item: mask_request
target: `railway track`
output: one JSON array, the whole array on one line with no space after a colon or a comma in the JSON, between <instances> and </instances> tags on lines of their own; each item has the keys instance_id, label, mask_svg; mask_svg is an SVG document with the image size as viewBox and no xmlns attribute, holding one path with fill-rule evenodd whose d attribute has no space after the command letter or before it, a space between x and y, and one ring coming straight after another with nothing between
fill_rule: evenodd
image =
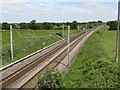
<instances>
[{"instance_id":1,"label":"railway track","mask_svg":"<svg viewBox=\"0 0 120 90\"><path fill-rule=\"evenodd\" d=\"M67 39L64 39L62 43L59 43L59 46L57 46L49 50L41 55L37 54L41 52L42 51L32 54L32 55L27 57L22 60L21 60L18 62L12 64L7 67L3 68L1 71L2 75L6 75L4 76L3 76L0 82L0 84L3 89L6 88L20 88L18 89L25 88L35 88L36 86L37 79L36 77L40 74L44 74L46 70L46 68L54 68L59 65L62 60L67 56ZM77 35L71 37L70 40L70 51L87 35L92 32L100 28L95 28L97 29L87 31L87 33L83 32ZM24 62L28 59L29 62ZM30 61L29 59L30 57Z\"/></svg>"}]
</instances>

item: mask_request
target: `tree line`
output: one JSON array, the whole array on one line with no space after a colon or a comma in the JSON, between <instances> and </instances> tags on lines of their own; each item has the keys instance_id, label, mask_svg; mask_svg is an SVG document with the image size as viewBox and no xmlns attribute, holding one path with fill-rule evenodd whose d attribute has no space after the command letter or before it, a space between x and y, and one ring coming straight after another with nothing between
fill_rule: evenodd
<instances>
[{"instance_id":1,"label":"tree line","mask_svg":"<svg viewBox=\"0 0 120 90\"><path fill-rule=\"evenodd\" d=\"M71 29L77 29L79 24L81 26L82 25L81 29L82 28L84 28L87 23L88 25L87 24L88 28L91 28L98 25L98 23L102 23L102 21L98 21L86 22L81 23L76 21L71 22L59 23L51 23L49 22L37 23L36 20L33 20L28 23L24 22L20 23L12 23L12 24L5 22L2 23L2 28L0 29L9 30L10 29L10 25L14 26L13 27L13 29L30 29L37 30L41 30L45 29L46 30L53 29L58 30L62 29L62 25L64 24L64 28L67 29L67 26L70 25L71 27Z\"/></svg>"},{"instance_id":2,"label":"tree line","mask_svg":"<svg viewBox=\"0 0 120 90\"><path fill-rule=\"evenodd\" d=\"M110 26L109 30L117 30L118 24L118 22L116 21L108 21L107 24L108 25Z\"/></svg>"}]
</instances>

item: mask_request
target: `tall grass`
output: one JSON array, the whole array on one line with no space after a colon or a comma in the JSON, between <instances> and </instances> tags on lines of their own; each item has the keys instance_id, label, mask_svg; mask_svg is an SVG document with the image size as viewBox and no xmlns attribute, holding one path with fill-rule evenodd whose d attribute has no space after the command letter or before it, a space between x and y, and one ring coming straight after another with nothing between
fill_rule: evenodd
<instances>
[{"instance_id":1,"label":"tall grass","mask_svg":"<svg viewBox=\"0 0 120 90\"><path fill-rule=\"evenodd\" d=\"M13 47L14 47L14 60L11 60L10 51L9 44L7 45L5 45L1 48L3 48L2 53L2 64L5 65L15 61L25 56L34 52L47 46L59 40L60 40L60 38L53 36L47 36L49 37L34 38L29 39L22 41L21 41L17 43L15 43Z\"/></svg>"}]
</instances>

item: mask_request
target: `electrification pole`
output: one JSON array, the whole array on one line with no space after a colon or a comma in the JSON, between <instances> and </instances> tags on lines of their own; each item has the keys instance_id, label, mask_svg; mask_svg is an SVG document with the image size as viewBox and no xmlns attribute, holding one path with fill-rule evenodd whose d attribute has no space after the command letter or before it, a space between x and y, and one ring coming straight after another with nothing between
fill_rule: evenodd
<instances>
[{"instance_id":1,"label":"electrification pole","mask_svg":"<svg viewBox=\"0 0 120 90\"><path fill-rule=\"evenodd\" d=\"M68 27L68 65L69 67L70 55L70 24Z\"/></svg>"},{"instance_id":2,"label":"electrification pole","mask_svg":"<svg viewBox=\"0 0 120 90\"><path fill-rule=\"evenodd\" d=\"M11 58L13 61L13 44L12 31L12 25L10 25L10 44L11 54Z\"/></svg>"},{"instance_id":3,"label":"electrification pole","mask_svg":"<svg viewBox=\"0 0 120 90\"><path fill-rule=\"evenodd\" d=\"M64 39L64 24L62 24L62 33Z\"/></svg>"},{"instance_id":4,"label":"electrification pole","mask_svg":"<svg viewBox=\"0 0 120 90\"><path fill-rule=\"evenodd\" d=\"M92 28L94 28L94 24L92 24Z\"/></svg>"},{"instance_id":5,"label":"electrification pole","mask_svg":"<svg viewBox=\"0 0 120 90\"><path fill-rule=\"evenodd\" d=\"M80 29L80 25L78 23L78 32Z\"/></svg>"},{"instance_id":6,"label":"electrification pole","mask_svg":"<svg viewBox=\"0 0 120 90\"><path fill-rule=\"evenodd\" d=\"M120 24L120 0L118 2L118 24L117 31L116 44L116 62L118 62L119 58L118 59L119 55L119 36Z\"/></svg>"},{"instance_id":7,"label":"electrification pole","mask_svg":"<svg viewBox=\"0 0 120 90\"><path fill-rule=\"evenodd\" d=\"M86 23L86 36L87 34L88 25Z\"/></svg>"}]
</instances>

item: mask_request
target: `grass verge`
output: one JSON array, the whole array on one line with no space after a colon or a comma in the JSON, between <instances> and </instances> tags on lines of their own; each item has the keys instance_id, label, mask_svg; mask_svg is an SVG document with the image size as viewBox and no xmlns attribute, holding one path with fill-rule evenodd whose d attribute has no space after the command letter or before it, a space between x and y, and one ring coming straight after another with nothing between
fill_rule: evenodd
<instances>
[{"instance_id":1,"label":"grass verge","mask_svg":"<svg viewBox=\"0 0 120 90\"><path fill-rule=\"evenodd\" d=\"M118 64L115 60L115 45L116 35L116 31L109 31L105 28L103 28L100 30L95 32L88 40L85 44L82 50L79 54L75 62L71 68L69 73L67 74L63 80L64 84L63 83L63 87L68 88L120 88L120 79L118 74L119 74L118 68Z\"/></svg>"}]
</instances>

